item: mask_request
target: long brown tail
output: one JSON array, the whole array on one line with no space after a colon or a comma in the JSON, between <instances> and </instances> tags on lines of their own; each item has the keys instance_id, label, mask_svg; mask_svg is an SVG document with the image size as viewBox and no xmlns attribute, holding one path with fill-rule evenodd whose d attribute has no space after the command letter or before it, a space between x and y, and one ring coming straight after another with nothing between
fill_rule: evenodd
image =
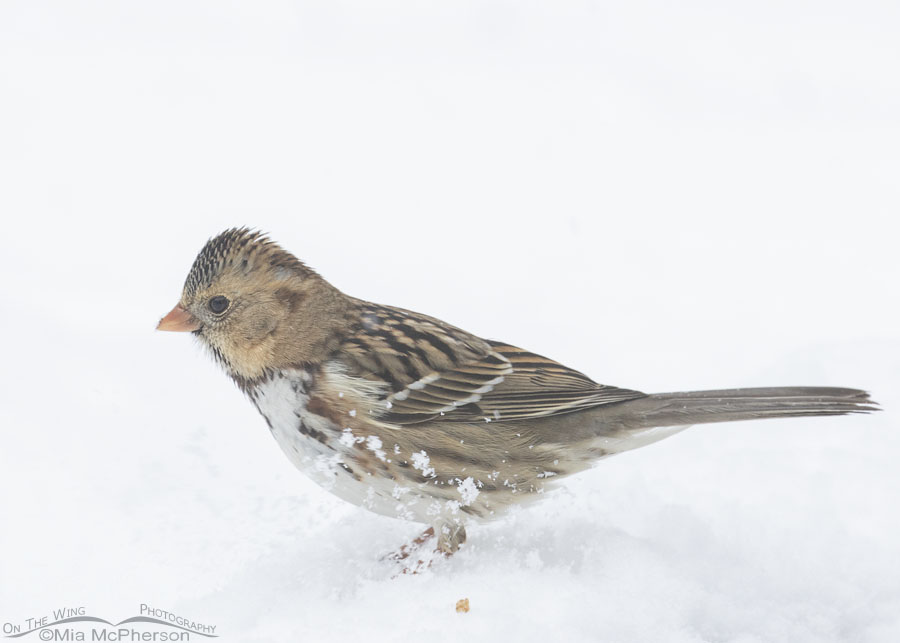
<instances>
[{"instance_id":1,"label":"long brown tail","mask_svg":"<svg viewBox=\"0 0 900 643\"><path fill-rule=\"evenodd\" d=\"M628 429L689 425L705 423L788 417L843 415L853 413L865 413L880 410L865 391L853 389L825 387L774 387L715 390L653 394L646 397L611 405L605 409L604 421Z\"/></svg>"}]
</instances>

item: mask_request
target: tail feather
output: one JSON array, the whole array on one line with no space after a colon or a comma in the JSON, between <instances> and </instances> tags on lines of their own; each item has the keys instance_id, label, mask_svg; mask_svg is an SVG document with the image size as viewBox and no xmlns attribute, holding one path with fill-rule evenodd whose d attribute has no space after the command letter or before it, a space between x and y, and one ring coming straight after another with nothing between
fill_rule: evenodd
<instances>
[{"instance_id":1,"label":"tail feather","mask_svg":"<svg viewBox=\"0 0 900 643\"><path fill-rule=\"evenodd\" d=\"M773 388L749 388L652 394L647 397L615 404L618 408L607 419L626 429L634 429L785 417L825 416L872 412L879 410L876 402L872 401L867 392L855 389L824 387L777 387Z\"/></svg>"}]
</instances>

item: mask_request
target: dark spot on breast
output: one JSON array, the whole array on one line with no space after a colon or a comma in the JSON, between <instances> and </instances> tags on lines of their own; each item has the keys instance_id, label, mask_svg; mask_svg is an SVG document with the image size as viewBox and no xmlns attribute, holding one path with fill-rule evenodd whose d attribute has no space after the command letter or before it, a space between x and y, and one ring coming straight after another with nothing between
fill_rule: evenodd
<instances>
[{"instance_id":1,"label":"dark spot on breast","mask_svg":"<svg viewBox=\"0 0 900 643\"><path fill-rule=\"evenodd\" d=\"M377 464L376 466L375 460L364 453L355 455L354 461L367 475L371 476L376 470Z\"/></svg>"},{"instance_id":2,"label":"dark spot on breast","mask_svg":"<svg viewBox=\"0 0 900 643\"><path fill-rule=\"evenodd\" d=\"M318 441L323 444L327 444L327 436L322 432L312 428L308 427L301 421L298 426L298 430L301 434L312 438Z\"/></svg>"},{"instance_id":3,"label":"dark spot on breast","mask_svg":"<svg viewBox=\"0 0 900 643\"><path fill-rule=\"evenodd\" d=\"M352 468L345 463L342 462L338 464L342 469L353 477L357 481L361 481L362 478L354 472Z\"/></svg>"}]
</instances>

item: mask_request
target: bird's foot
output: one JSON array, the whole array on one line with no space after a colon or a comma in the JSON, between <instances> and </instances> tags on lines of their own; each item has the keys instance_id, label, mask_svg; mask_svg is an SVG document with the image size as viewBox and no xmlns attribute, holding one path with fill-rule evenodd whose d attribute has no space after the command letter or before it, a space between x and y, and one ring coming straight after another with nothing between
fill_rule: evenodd
<instances>
[{"instance_id":1,"label":"bird's foot","mask_svg":"<svg viewBox=\"0 0 900 643\"><path fill-rule=\"evenodd\" d=\"M404 564L399 574L417 574L423 572L430 567L436 559L450 557L465 542L466 536L464 526L456 524L440 524L435 527L429 527L409 543L402 546L395 552L387 555L383 559ZM437 533L436 543L433 549L422 547L435 537Z\"/></svg>"},{"instance_id":2,"label":"bird's foot","mask_svg":"<svg viewBox=\"0 0 900 643\"><path fill-rule=\"evenodd\" d=\"M419 550L424 543L434 537L435 533L433 527L429 527L423 531L420 535L408 543L403 545L396 551L386 555L381 559L396 562L405 560L410 557L413 553Z\"/></svg>"}]
</instances>

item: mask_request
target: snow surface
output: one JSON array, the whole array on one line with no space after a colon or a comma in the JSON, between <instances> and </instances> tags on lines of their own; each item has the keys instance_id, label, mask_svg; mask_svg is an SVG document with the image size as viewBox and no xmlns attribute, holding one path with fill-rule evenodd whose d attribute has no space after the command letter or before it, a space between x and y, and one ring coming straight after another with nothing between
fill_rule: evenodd
<instances>
[{"instance_id":1,"label":"snow surface","mask_svg":"<svg viewBox=\"0 0 900 643\"><path fill-rule=\"evenodd\" d=\"M893 3L552 2L63 2L7 0L0 7L0 203L6 233L0 260L0 324L4 340L0 388L0 625L74 605L111 620L132 616L141 602L215 625L225 641L549 641L900 641L900 430L900 323L897 213L900 209L900 5ZM556 358L606 383L652 391L787 384L867 387L887 411L879 415L697 427L654 445L604 462L539 503L490 525L469 527L465 550L418 576L396 578L381 557L418 533L419 526L373 515L330 496L291 467L252 406L188 338L153 332L156 321L173 305L194 255L209 235L241 223L262 228L349 294L414 309ZM472 611L458 615L453 606L465 596Z\"/></svg>"}]
</instances>

